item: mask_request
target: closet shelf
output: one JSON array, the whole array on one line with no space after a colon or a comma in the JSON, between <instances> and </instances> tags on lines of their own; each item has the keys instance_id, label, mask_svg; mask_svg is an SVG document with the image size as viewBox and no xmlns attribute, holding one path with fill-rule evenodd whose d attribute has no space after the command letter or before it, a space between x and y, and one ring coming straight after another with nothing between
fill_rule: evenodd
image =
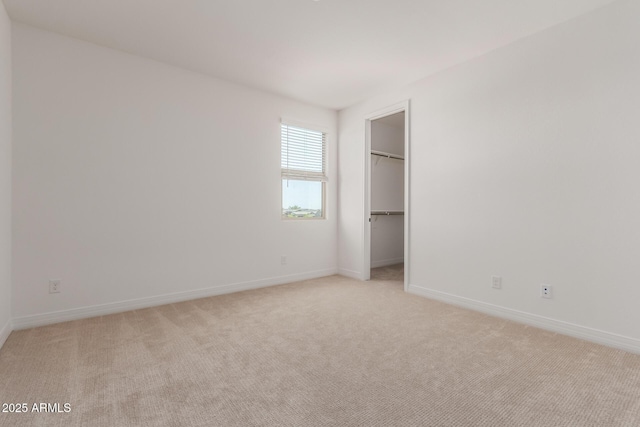
<instances>
[{"instance_id":1,"label":"closet shelf","mask_svg":"<svg viewBox=\"0 0 640 427\"><path fill-rule=\"evenodd\" d=\"M404 215L404 212L402 211L371 211L371 215L387 215L385 216L394 215Z\"/></svg>"},{"instance_id":2,"label":"closet shelf","mask_svg":"<svg viewBox=\"0 0 640 427\"><path fill-rule=\"evenodd\" d=\"M371 154L373 155L394 159L404 160L404 157L399 155L394 154L380 151L375 150L371 150Z\"/></svg>"}]
</instances>

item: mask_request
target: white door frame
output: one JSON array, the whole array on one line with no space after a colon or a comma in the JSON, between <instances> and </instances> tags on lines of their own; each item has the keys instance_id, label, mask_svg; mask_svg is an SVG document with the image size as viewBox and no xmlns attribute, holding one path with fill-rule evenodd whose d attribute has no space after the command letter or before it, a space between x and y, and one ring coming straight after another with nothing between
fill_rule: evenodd
<instances>
[{"instance_id":1,"label":"white door frame","mask_svg":"<svg viewBox=\"0 0 640 427\"><path fill-rule=\"evenodd\" d=\"M406 292L409 286L410 256L409 250L410 207L410 125L410 101L406 100L401 102L387 107L369 114L365 118L365 139L364 166L365 175L364 180L364 240L364 257L363 280L370 280L371 258L371 139L371 121L401 112L405 112L404 135L404 154L405 158L404 171L404 288Z\"/></svg>"}]
</instances>

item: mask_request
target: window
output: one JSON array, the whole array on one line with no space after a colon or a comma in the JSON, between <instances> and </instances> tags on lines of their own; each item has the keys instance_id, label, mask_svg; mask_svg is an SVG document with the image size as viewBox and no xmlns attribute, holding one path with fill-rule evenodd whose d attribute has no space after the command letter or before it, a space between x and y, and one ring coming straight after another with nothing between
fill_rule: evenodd
<instances>
[{"instance_id":1,"label":"window","mask_svg":"<svg viewBox=\"0 0 640 427\"><path fill-rule=\"evenodd\" d=\"M282 219L325 219L325 185L327 180L326 173L326 136L324 132L302 128L282 123L281 128L281 159L282 181Z\"/></svg>"}]
</instances>

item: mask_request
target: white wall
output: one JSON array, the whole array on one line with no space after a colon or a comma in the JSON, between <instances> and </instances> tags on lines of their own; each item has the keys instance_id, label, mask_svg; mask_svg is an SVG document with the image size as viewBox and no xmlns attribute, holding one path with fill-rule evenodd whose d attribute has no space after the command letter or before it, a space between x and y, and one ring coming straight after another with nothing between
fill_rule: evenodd
<instances>
[{"instance_id":1,"label":"white wall","mask_svg":"<svg viewBox=\"0 0 640 427\"><path fill-rule=\"evenodd\" d=\"M371 259L371 268L375 268L397 264L404 262L404 217L400 215L394 215L388 216L380 215L372 216L371 231L371 249L370 253Z\"/></svg>"},{"instance_id":2,"label":"white wall","mask_svg":"<svg viewBox=\"0 0 640 427\"><path fill-rule=\"evenodd\" d=\"M12 124L11 110L12 94L12 82L11 23L2 3L0 1L0 348L11 331L11 185L11 168Z\"/></svg>"},{"instance_id":3,"label":"white wall","mask_svg":"<svg viewBox=\"0 0 640 427\"><path fill-rule=\"evenodd\" d=\"M379 119L371 121L371 146L372 150L381 151L402 156L404 156L404 130L402 126L397 126L385 123L385 122ZM394 114L393 117L400 116L404 121L404 112Z\"/></svg>"},{"instance_id":4,"label":"white wall","mask_svg":"<svg viewBox=\"0 0 640 427\"><path fill-rule=\"evenodd\" d=\"M381 210L396 211L404 211L404 161L396 159L390 159L371 155L371 211ZM371 267L373 268L401 263L404 259L404 216L372 216L371 229ZM384 123L379 120L373 120L371 124L371 149L404 156L404 129Z\"/></svg>"},{"instance_id":5,"label":"white wall","mask_svg":"<svg viewBox=\"0 0 640 427\"><path fill-rule=\"evenodd\" d=\"M140 306L336 273L337 212L336 201L337 165L336 112L245 88L159 63L19 24L14 24L14 180L13 184L14 242L14 327L22 327ZM281 116L329 129L329 175L327 221L281 221L280 126ZM47 292L49 278L62 279L62 293L52 295ZM288 257L287 265L280 265L281 254Z\"/></svg>"},{"instance_id":6,"label":"white wall","mask_svg":"<svg viewBox=\"0 0 640 427\"><path fill-rule=\"evenodd\" d=\"M364 118L371 113L410 97L411 144L410 291L624 347L640 352L640 270L637 265L640 254L640 120L640 1L620 1L391 93L386 94L340 112L340 215L339 268L354 275L362 272L363 176ZM555 297L549 301L538 297L540 283L552 284ZM491 288L490 275L503 275L503 289L498 291Z\"/></svg>"}]
</instances>

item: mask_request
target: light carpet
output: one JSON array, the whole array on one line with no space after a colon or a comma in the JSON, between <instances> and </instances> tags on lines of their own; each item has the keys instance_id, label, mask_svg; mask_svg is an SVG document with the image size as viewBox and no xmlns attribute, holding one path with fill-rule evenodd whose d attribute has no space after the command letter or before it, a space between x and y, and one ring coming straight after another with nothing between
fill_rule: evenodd
<instances>
[{"instance_id":1,"label":"light carpet","mask_svg":"<svg viewBox=\"0 0 640 427\"><path fill-rule=\"evenodd\" d=\"M404 293L401 281L401 267L378 269L369 283L336 276L13 332L0 352L0 403L28 403L28 413L0 413L1 426L544 426L640 426L640 356L507 321ZM69 413L31 412L33 403L70 404Z\"/></svg>"}]
</instances>

